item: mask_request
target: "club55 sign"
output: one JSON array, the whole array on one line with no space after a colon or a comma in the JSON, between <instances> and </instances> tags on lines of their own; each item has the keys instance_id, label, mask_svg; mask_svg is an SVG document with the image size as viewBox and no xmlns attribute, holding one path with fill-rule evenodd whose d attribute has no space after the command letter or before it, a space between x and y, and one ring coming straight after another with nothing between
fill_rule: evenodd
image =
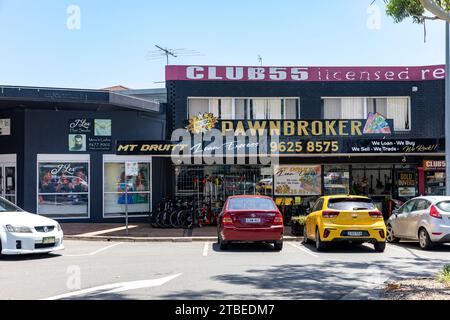
<instances>
[{"instance_id":1,"label":"club55 sign","mask_svg":"<svg viewBox=\"0 0 450 320\"><path fill-rule=\"evenodd\" d=\"M372 81L410 81L441 80L445 78L445 66L441 65L434 66L412 67L265 67L261 66L257 67L253 66L166 66L166 81L184 81L188 80L199 81L281 81L300 82L304 81L333 82L340 82L345 81L349 82Z\"/></svg>"}]
</instances>

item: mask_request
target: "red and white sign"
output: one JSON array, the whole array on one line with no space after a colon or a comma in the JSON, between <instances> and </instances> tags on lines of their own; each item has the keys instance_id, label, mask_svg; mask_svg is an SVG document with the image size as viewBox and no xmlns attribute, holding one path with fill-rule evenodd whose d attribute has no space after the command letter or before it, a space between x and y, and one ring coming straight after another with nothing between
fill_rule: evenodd
<instances>
[{"instance_id":1,"label":"red and white sign","mask_svg":"<svg viewBox=\"0 0 450 320\"><path fill-rule=\"evenodd\" d=\"M166 81L260 81L305 82L309 81L316 82L340 82L345 81L349 82L386 81L414 81L437 80L445 79L445 65L441 65L417 67L266 67L236 66L181 66L171 65L166 67Z\"/></svg>"}]
</instances>

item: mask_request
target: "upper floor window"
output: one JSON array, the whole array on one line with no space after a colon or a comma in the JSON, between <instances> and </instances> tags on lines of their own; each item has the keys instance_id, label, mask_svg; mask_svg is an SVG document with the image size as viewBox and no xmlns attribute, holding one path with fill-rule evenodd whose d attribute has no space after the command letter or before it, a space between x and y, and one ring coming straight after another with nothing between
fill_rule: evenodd
<instances>
[{"instance_id":1,"label":"upper floor window","mask_svg":"<svg viewBox=\"0 0 450 320\"><path fill-rule=\"evenodd\" d=\"M411 129L410 110L410 101L409 97L354 97L336 98L324 98L324 119L364 119L368 117L369 113L380 113L388 119L394 119L394 126L396 131L407 131Z\"/></svg>"},{"instance_id":2,"label":"upper floor window","mask_svg":"<svg viewBox=\"0 0 450 320\"><path fill-rule=\"evenodd\" d=\"M300 119L299 104L299 98L188 98L188 114L189 118L207 112L211 112L217 117L223 120L246 119L253 119L257 120L270 119L280 120L285 119Z\"/></svg>"}]
</instances>

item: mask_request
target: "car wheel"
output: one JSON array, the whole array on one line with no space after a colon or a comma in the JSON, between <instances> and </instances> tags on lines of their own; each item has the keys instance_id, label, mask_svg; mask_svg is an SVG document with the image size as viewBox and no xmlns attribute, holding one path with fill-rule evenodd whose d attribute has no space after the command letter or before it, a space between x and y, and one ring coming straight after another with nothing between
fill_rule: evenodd
<instances>
[{"instance_id":1,"label":"car wheel","mask_svg":"<svg viewBox=\"0 0 450 320\"><path fill-rule=\"evenodd\" d=\"M220 250L227 250L228 248L228 243L222 240L223 239L219 236L218 235L218 239Z\"/></svg>"},{"instance_id":2,"label":"car wheel","mask_svg":"<svg viewBox=\"0 0 450 320\"><path fill-rule=\"evenodd\" d=\"M384 252L386 248L386 242L375 242L374 244L374 248L376 252Z\"/></svg>"},{"instance_id":3,"label":"car wheel","mask_svg":"<svg viewBox=\"0 0 450 320\"><path fill-rule=\"evenodd\" d=\"M421 228L419 231L419 242L421 249L426 250L430 250L432 249L434 245L430 238L428 233L425 228Z\"/></svg>"},{"instance_id":4,"label":"car wheel","mask_svg":"<svg viewBox=\"0 0 450 320\"><path fill-rule=\"evenodd\" d=\"M317 251L324 251L326 248L326 243L323 242L320 237L320 233L318 227L316 230L316 237L315 242Z\"/></svg>"},{"instance_id":5,"label":"car wheel","mask_svg":"<svg viewBox=\"0 0 450 320\"><path fill-rule=\"evenodd\" d=\"M310 242L307 234L307 229L306 225L304 225L304 229L303 233L304 231L303 238L303 244L308 244Z\"/></svg>"},{"instance_id":6,"label":"car wheel","mask_svg":"<svg viewBox=\"0 0 450 320\"><path fill-rule=\"evenodd\" d=\"M389 224L387 227L387 236L386 238L389 243L396 243L400 242L400 238L395 237L395 235L392 226Z\"/></svg>"},{"instance_id":7,"label":"car wheel","mask_svg":"<svg viewBox=\"0 0 450 320\"><path fill-rule=\"evenodd\" d=\"M281 251L283 248L283 241L278 241L274 243L274 250L277 251Z\"/></svg>"}]
</instances>

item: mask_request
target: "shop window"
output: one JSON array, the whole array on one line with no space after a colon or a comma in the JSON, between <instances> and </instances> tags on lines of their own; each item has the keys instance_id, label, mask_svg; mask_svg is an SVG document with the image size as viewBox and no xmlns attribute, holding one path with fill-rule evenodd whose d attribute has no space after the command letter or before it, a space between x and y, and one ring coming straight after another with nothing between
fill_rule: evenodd
<instances>
[{"instance_id":1,"label":"shop window","mask_svg":"<svg viewBox=\"0 0 450 320\"><path fill-rule=\"evenodd\" d=\"M347 98L324 98L324 119L366 119L369 115L369 113L380 113L388 119L394 119L394 126L396 131L407 131L411 129L410 120L410 102L408 97L391 97L369 98L349 97Z\"/></svg>"},{"instance_id":2,"label":"shop window","mask_svg":"<svg viewBox=\"0 0 450 320\"><path fill-rule=\"evenodd\" d=\"M446 185L445 172L443 171L429 171L425 172L425 191L426 195L440 195L445 196L446 194Z\"/></svg>"},{"instance_id":3,"label":"shop window","mask_svg":"<svg viewBox=\"0 0 450 320\"><path fill-rule=\"evenodd\" d=\"M324 171L324 194L329 195L350 194L350 188L349 179L350 175L349 166L325 166Z\"/></svg>"},{"instance_id":4,"label":"shop window","mask_svg":"<svg viewBox=\"0 0 450 320\"><path fill-rule=\"evenodd\" d=\"M128 212L130 216L136 216L147 215L151 210L152 193L151 190L151 163L149 160L137 159L124 159L123 157L111 158L107 157L104 161L104 218L123 216L126 211L126 207L128 207ZM139 175L134 177L125 176L125 161L138 161Z\"/></svg>"},{"instance_id":5,"label":"shop window","mask_svg":"<svg viewBox=\"0 0 450 320\"><path fill-rule=\"evenodd\" d=\"M189 99L188 105L189 113L189 118L191 118L194 116L208 112L209 112L209 100L207 99Z\"/></svg>"},{"instance_id":6,"label":"shop window","mask_svg":"<svg viewBox=\"0 0 450 320\"><path fill-rule=\"evenodd\" d=\"M276 120L285 119L299 119L299 99L293 98L188 98L188 117L191 118L194 116L208 112L214 114L217 118L225 120L232 120L236 119L241 120L250 119L259 120L272 119Z\"/></svg>"},{"instance_id":7,"label":"shop window","mask_svg":"<svg viewBox=\"0 0 450 320\"><path fill-rule=\"evenodd\" d=\"M246 111L248 107L248 100L246 99L235 99L235 119L237 119L241 120L246 119Z\"/></svg>"},{"instance_id":8,"label":"shop window","mask_svg":"<svg viewBox=\"0 0 450 320\"><path fill-rule=\"evenodd\" d=\"M54 159L62 159L66 156L48 156L38 155L38 184L37 207L37 213L41 215L48 216L52 218L89 218L89 158L84 156L80 157L79 159L69 158L65 161Z\"/></svg>"},{"instance_id":9,"label":"shop window","mask_svg":"<svg viewBox=\"0 0 450 320\"><path fill-rule=\"evenodd\" d=\"M300 118L299 117L298 111L299 105L298 107L299 101L298 99L285 99L284 102L284 119L291 120Z\"/></svg>"}]
</instances>

